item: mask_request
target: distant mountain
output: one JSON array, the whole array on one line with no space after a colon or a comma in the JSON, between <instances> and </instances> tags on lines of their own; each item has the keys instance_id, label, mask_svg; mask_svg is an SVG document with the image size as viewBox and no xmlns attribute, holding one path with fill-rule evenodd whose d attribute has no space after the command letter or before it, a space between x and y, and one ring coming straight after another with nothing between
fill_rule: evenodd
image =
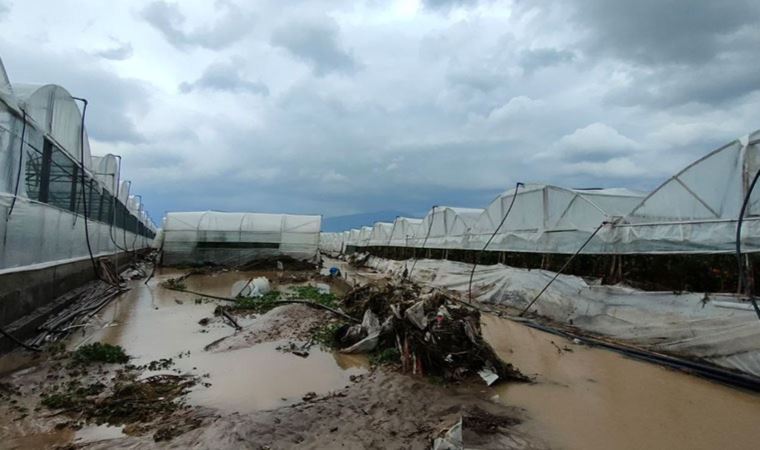
<instances>
[{"instance_id":1,"label":"distant mountain","mask_svg":"<svg viewBox=\"0 0 760 450\"><path fill-rule=\"evenodd\" d=\"M324 218L322 222L322 231L327 232L336 232L348 230L352 228L359 228L363 226L371 226L376 222L380 221L389 222L393 222L397 216L414 217L399 211L379 211L377 212L371 212Z\"/></svg>"}]
</instances>

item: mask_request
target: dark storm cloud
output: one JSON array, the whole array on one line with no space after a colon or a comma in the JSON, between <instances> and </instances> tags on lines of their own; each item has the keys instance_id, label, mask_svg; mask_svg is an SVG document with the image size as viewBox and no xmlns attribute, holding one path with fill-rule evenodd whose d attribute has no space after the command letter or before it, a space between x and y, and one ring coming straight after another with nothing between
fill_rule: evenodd
<instances>
[{"instance_id":1,"label":"dark storm cloud","mask_svg":"<svg viewBox=\"0 0 760 450\"><path fill-rule=\"evenodd\" d=\"M269 94L269 90L266 85L260 82L252 81L245 79L241 73L240 65L234 62L213 63L205 69L200 78L195 81L190 83L186 82L180 83L179 90L185 93L200 89L234 92L246 92L265 96Z\"/></svg>"},{"instance_id":2,"label":"dark storm cloud","mask_svg":"<svg viewBox=\"0 0 760 450\"><path fill-rule=\"evenodd\" d=\"M131 57L133 53L133 48L131 43L117 43L117 45L113 47L95 52L95 55L105 59L121 61L121 60L125 60Z\"/></svg>"},{"instance_id":3,"label":"dark storm cloud","mask_svg":"<svg viewBox=\"0 0 760 450\"><path fill-rule=\"evenodd\" d=\"M141 17L157 30L173 45L178 48L183 49L197 46L216 50L224 48L237 41L245 35L251 28L252 16L244 12L235 4L228 1L216 1L215 6L222 13L213 25L188 30L184 29L186 18L176 3L171 3L161 0L150 2L140 13Z\"/></svg>"},{"instance_id":4,"label":"dark storm cloud","mask_svg":"<svg viewBox=\"0 0 760 450\"><path fill-rule=\"evenodd\" d=\"M272 34L271 41L273 45L284 48L295 57L309 64L317 76L322 76L332 72L347 73L354 73L360 66L350 51L344 49L339 41L339 26L330 19L326 18L322 21L303 21L290 23L275 30Z\"/></svg>"}]
</instances>

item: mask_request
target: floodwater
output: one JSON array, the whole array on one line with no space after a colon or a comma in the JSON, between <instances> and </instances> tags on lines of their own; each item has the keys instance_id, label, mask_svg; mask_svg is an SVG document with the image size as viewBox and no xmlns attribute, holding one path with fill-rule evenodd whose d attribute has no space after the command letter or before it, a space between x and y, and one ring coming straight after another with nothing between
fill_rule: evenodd
<instances>
[{"instance_id":1,"label":"floodwater","mask_svg":"<svg viewBox=\"0 0 760 450\"><path fill-rule=\"evenodd\" d=\"M72 349L83 343L99 341L122 346L133 359L132 363L139 365L164 358L172 358L175 364L168 369L196 375L211 386L196 385L188 397L188 403L211 407L227 412L247 412L278 407L300 401L302 396L309 392L321 394L342 388L350 383L350 376L367 372L367 359L320 350L319 346L311 346L308 357L304 358L277 350L284 342L269 342L229 351L205 351L204 347L214 341L234 334L235 330L221 320L213 321L204 327L198 323L202 318L214 318L213 310L224 301L197 301L200 296L161 288L158 283L182 273L172 270L160 271L147 287L140 281L131 282L129 291L116 299L98 315L100 322L97 329L87 331L85 335L75 336L68 342ZM187 289L214 295L234 297L233 290L260 273L231 271L208 275L194 275L185 280ZM264 318L254 315L235 318L244 327ZM273 276L272 283L274 288L287 289L287 284L279 285Z\"/></svg>"},{"instance_id":2,"label":"floodwater","mask_svg":"<svg viewBox=\"0 0 760 450\"><path fill-rule=\"evenodd\" d=\"M504 384L493 389L503 403L524 408L531 418L525 423L526 430L546 440L553 448L590 450L663 448L672 449L743 449L758 448L760 441L760 395L732 388L659 366L630 359L614 352L577 345L561 337L549 334L506 319L483 315L484 336L502 358L512 363L527 375L536 375L536 384Z\"/></svg>"}]
</instances>

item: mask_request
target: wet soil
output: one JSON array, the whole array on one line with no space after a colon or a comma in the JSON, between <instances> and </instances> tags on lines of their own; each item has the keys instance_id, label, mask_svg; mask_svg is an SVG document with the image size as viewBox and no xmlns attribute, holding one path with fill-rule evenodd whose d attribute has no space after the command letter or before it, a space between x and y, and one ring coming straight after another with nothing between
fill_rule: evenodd
<instances>
[{"instance_id":1,"label":"wet soil","mask_svg":"<svg viewBox=\"0 0 760 450\"><path fill-rule=\"evenodd\" d=\"M504 428L498 433L483 433L481 448L543 448L540 440L529 436L518 424L523 419L520 410L488 401L489 392L479 379L447 387L385 369L371 368L365 356L343 355L322 347L312 339L315 329L336 320L330 313L300 305L281 306L264 314L234 313L243 330L237 332L221 317L214 316L214 309L223 302L162 288L160 282L181 275L183 271L159 270L147 286L141 281L130 281L130 289L98 314L91 327L83 328L65 342L70 352L87 343L100 342L123 346L140 372L135 380L184 375L198 381L176 401L185 405L162 416L160 424L146 420L134 425L87 416L84 408L64 414L39 407L41 384L48 380L50 360L19 357L0 358L0 367L7 373L0 381L34 388L21 399L0 405L0 448L336 448L429 448L432 438L454 424L465 409L475 407L503 420ZM274 289L286 290L295 285L329 282L333 291L344 292L351 286L313 274L278 272L217 272L190 276L184 281L188 289L220 296L235 296L234 290L251 277L268 276ZM110 379L118 369L107 367L79 375L79 379Z\"/></svg>"}]
</instances>

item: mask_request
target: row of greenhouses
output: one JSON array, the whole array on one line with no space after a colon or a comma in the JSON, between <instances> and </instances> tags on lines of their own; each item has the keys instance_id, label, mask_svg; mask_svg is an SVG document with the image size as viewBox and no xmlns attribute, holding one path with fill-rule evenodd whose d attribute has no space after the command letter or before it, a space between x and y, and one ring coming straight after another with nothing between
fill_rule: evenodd
<instances>
[{"instance_id":1,"label":"row of greenhouses","mask_svg":"<svg viewBox=\"0 0 760 450\"><path fill-rule=\"evenodd\" d=\"M145 210L140 196L133 193L131 183L120 177L121 159L117 155L92 156L80 101L59 85L28 85L11 83L0 60L0 216L0 238L0 273L35 268L148 247L157 229Z\"/></svg>"},{"instance_id":2,"label":"row of greenhouses","mask_svg":"<svg viewBox=\"0 0 760 450\"><path fill-rule=\"evenodd\" d=\"M519 184L499 195L483 209L435 206L422 218L397 217L393 222L379 222L372 225L337 233L321 233L320 247L324 252L337 253L372 247L397 247L499 251L572 254L584 246L584 253L609 254L674 254L735 252L737 228L742 207L746 203L741 224L741 252L759 252L760 245L760 187L753 190L753 180L760 169L760 130L722 146L689 165L648 194L621 188L609 189L572 189L544 184Z\"/></svg>"}]
</instances>

